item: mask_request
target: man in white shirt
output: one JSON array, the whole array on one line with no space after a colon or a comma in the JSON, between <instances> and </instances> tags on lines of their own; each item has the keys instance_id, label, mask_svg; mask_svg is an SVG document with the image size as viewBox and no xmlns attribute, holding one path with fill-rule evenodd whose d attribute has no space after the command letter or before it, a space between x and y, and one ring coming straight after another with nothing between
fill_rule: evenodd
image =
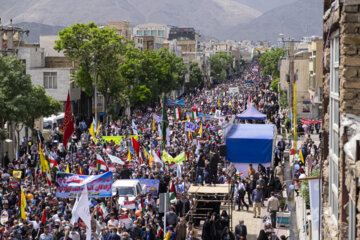
<instances>
[{"instance_id":1,"label":"man in white shirt","mask_svg":"<svg viewBox=\"0 0 360 240\"><path fill-rule=\"evenodd\" d=\"M107 223L108 227L113 227L117 228L119 223L118 220L115 219L115 215L111 214L113 215L110 215L110 221L109 219Z\"/></svg>"}]
</instances>

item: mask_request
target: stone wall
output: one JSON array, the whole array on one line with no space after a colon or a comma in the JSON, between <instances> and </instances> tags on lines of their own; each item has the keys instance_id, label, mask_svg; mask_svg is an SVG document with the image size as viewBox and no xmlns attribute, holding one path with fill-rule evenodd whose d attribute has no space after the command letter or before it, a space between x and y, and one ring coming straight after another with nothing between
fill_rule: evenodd
<instances>
[{"instance_id":1,"label":"stone wall","mask_svg":"<svg viewBox=\"0 0 360 240\"><path fill-rule=\"evenodd\" d=\"M340 41L340 58L339 69L340 91L340 106L339 110L341 119L339 129L340 136L339 141L340 155L338 160L339 172L339 207L338 205L339 214L336 225L333 217L329 215L328 198L328 184L329 170L328 166L329 158L329 112L330 52L329 43L325 53L325 58L323 72L324 76L323 107L323 133L322 146L323 150L322 155L323 159L322 168L322 235L322 239L348 239L348 213L349 196L354 200L357 206L357 228L356 239L360 239L360 232L359 227L360 213L359 215L360 206L358 193L359 191L357 184L358 180L357 171L357 166L360 166L360 162L355 160L348 154L343 146L349 139L354 137L354 133L347 131L349 127L349 115L354 116L360 116L360 103L359 99L360 93L360 12L360 2L351 0L340 0L340 6L333 13L333 22L331 32L339 31ZM324 39L326 40L331 22L332 14L325 11L324 20ZM352 119L352 123L359 121L355 126L360 126L360 121Z\"/></svg>"}]
</instances>

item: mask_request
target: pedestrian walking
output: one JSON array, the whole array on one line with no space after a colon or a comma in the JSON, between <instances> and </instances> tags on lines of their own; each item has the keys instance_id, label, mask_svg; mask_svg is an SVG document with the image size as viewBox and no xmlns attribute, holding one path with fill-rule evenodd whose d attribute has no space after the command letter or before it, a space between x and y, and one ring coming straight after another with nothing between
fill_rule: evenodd
<instances>
[{"instance_id":1,"label":"pedestrian walking","mask_svg":"<svg viewBox=\"0 0 360 240\"><path fill-rule=\"evenodd\" d=\"M273 228L276 228L276 216L280 206L279 198L275 197L274 192L271 192L271 196L268 201L267 211L270 213L271 223Z\"/></svg>"},{"instance_id":2,"label":"pedestrian walking","mask_svg":"<svg viewBox=\"0 0 360 240\"><path fill-rule=\"evenodd\" d=\"M256 218L256 217L260 218L261 214L261 209L263 202L264 198L263 197L263 192L260 187L260 185L258 185L257 184L256 189L254 189L252 193L253 210L254 216L252 217ZM257 214L258 212L258 216Z\"/></svg>"}]
</instances>

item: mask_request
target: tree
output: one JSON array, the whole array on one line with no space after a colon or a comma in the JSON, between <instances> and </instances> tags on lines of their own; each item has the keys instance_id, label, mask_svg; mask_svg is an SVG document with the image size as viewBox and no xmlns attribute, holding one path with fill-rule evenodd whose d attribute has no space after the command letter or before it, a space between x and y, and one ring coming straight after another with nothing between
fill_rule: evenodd
<instances>
[{"instance_id":1,"label":"tree","mask_svg":"<svg viewBox=\"0 0 360 240\"><path fill-rule=\"evenodd\" d=\"M276 78L270 85L271 88L273 92L278 93L278 90L279 78Z\"/></svg>"},{"instance_id":2,"label":"tree","mask_svg":"<svg viewBox=\"0 0 360 240\"><path fill-rule=\"evenodd\" d=\"M273 50L268 52L267 52L261 56L259 63L259 64L263 69L262 74L263 76L267 75L271 75L273 78L274 79L279 78L278 62L282 56L285 56L286 51L280 48L277 48Z\"/></svg>"},{"instance_id":3,"label":"tree","mask_svg":"<svg viewBox=\"0 0 360 240\"><path fill-rule=\"evenodd\" d=\"M22 123L33 129L35 119L45 116L45 117L55 113L61 110L61 104L46 94L43 87L36 87L31 84L31 80L29 75L25 74L26 69L24 64L14 56L7 56L7 57L0 55L0 120L1 137L0 142L6 137L5 128L4 130L5 123L18 125ZM0 146L0 156L2 156L3 151L2 144Z\"/></svg>"},{"instance_id":4,"label":"tree","mask_svg":"<svg viewBox=\"0 0 360 240\"><path fill-rule=\"evenodd\" d=\"M200 86L203 81L203 75L201 70L196 62L190 62L189 73L189 82L185 85L189 88L193 88L192 89Z\"/></svg>"},{"instance_id":5,"label":"tree","mask_svg":"<svg viewBox=\"0 0 360 240\"><path fill-rule=\"evenodd\" d=\"M54 49L58 51L63 51L65 56L78 63L78 69L76 73L75 80L76 84L84 90L88 96L92 96L94 92L94 75L98 76L98 91L103 94L105 101L105 110L110 97L114 97L122 89L122 85L119 81L120 77L118 69L121 63L121 58L126 49L127 42L122 37L117 35L114 30L107 28L109 27L100 28L95 24L91 22L88 24L76 24L59 32L60 39L55 41L55 45Z\"/></svg>"},{"instance_id":6,"label":"tree","mask_svg":"<svg viewBox=\"0 0 360 240\"><path fill-rule=\"evenodd\" d=\"M233 61L233 57L224 52L218 52L210 57L210 64L211 68L210 75L214 78L218 80L225 80L228 76L232 67Z\"/></svg>"}]
</instances>

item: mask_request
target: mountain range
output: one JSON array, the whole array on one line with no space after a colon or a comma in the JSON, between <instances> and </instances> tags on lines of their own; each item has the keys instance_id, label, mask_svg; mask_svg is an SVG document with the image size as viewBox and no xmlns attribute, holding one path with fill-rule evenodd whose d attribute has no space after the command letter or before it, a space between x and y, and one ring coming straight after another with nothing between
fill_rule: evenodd
<instances>
[{"instance_id":1,"label":"mountain range","mask_svg":"<svg viewBox=\"0 0 360 240\"><path fill-rule=\"evenodd\" d=\"M11 18L18 25L29 29L31 35L27 40L37 41L39 34L55 34L62 29L77 22L86 23L90 21L98 23L104 23L108 21L116 21L129 20L132 25L149 22L153 22L185 27L193 27L200 31L201 35L211 36L221 40L229 39L238 40L242 39L257 40L267 40L274 41L280 32L296 38L305 35L321 34L322 0L316 0L186 0L179 0L175 1L163 0L66 0L59 1L55 0L17 0L15 5L13 1L0 0L0 16L4 24L8 24Z\"/></svg>"}]
</instances>

